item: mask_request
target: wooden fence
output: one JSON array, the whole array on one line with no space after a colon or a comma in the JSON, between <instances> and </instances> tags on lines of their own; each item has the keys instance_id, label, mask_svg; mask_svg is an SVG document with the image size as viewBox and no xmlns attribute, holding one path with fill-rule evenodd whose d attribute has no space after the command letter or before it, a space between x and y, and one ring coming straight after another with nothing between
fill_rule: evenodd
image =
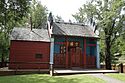
<instances>
[{"instance_id":1,"label":"wooden fence","mask_svg":"<svg viewBox=\"0 0 125 83\"><path fill-rule=\"evenodd\" d=\"M120 64L118 65L112 65L112 70L119 70L119 72L123 71L124 74L125 72L125 66L124 64L122 69ZM106 66L105 65L101 65L101 69L106 69Z\"/></svg>"}]
</instances>

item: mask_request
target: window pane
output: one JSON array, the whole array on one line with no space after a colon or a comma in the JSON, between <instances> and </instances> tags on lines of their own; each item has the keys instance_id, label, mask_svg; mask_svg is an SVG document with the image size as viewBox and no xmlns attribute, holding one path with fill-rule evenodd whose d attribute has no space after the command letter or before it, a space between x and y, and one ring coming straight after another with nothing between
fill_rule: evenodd
<instances>
[{"instance_id":1,"label":"window pane","mask_svg":"<svg viewBox=\"0 0 125 83\"><path fill-rule=\"evenodd\" d=\"M35 58L42 58L44 56L41 54L37 54L36 53Z\"/></svg>"}]
</instances>

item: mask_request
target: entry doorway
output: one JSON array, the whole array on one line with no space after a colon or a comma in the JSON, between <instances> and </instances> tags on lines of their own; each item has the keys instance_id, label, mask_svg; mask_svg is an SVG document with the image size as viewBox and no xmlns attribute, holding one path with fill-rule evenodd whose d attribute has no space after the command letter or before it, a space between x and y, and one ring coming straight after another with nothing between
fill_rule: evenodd
<instances>
[{"instance_id":1,"label":"entry doorway","mask_svg":"<svg viewBox=\"0 0 125 83\"><path fill-rule=\"evenodd\" d=\"M80 67L82 62L82 51L80 47L70 47L69 50L70 59L69 62L70 63L70 67Z\"/></svg>"}]
</instances>

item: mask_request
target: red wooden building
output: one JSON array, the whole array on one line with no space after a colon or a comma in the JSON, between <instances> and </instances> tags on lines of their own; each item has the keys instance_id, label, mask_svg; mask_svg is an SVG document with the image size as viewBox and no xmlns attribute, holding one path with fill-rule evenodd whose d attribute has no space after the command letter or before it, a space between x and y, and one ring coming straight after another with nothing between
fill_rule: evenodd
<instances>
[{"instance_id":1,"label":"red wooden building","mask_svg":"<svg viewBox=\"0 0 125 83\"><path fill-rule=\"evenodd\" d=\"M56 22L55 21L50 29L49 24L47 29L35 29L31 30L28 28L14 28L11 34L10 56L10 63L9 68L14 69L18 67L19 68L24 69L29 68L27 69L40 68L49 68L49 65L52 64L54 65L54 68L72 68L76 67L85 68L99 68L99 50L97 40L98 42L98 37L89 26L81 24L70 23Z\"/></svg>"},{"instance_id":2,"label":"red wooden building","mask_svg":"<svg viewBox=\"0 0 125 83\"><path fill-rule=\"evenodd\" d=\"M31 32L31 29L27 28L14 28L11 34L11 38L10 51L9 62L10 60L9 68L12 69L17 69L15 68L21 69L25 69L42 68L49 68L49 64L47 63L49 63L50 49L50 41L48 33L48 30L46 29L33 29ZM46 64L41 64L42 62Z\"/></svg>"}]
</instances>

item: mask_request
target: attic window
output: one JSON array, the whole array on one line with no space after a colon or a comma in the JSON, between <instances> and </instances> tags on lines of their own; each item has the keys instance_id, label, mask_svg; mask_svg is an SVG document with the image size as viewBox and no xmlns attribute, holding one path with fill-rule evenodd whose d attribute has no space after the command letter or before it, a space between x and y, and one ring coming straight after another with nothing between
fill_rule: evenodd
<instances>
[{"instance_id":1,"label":"attic window","mask_svg":"<svg viewBox=\"0 0 125 83\"><path fill-rule=\"evenodd\" d=\"M35 58L39 59L43 57L43 55L41 54L35 54Z\"/></svg>"}]
</instances>

